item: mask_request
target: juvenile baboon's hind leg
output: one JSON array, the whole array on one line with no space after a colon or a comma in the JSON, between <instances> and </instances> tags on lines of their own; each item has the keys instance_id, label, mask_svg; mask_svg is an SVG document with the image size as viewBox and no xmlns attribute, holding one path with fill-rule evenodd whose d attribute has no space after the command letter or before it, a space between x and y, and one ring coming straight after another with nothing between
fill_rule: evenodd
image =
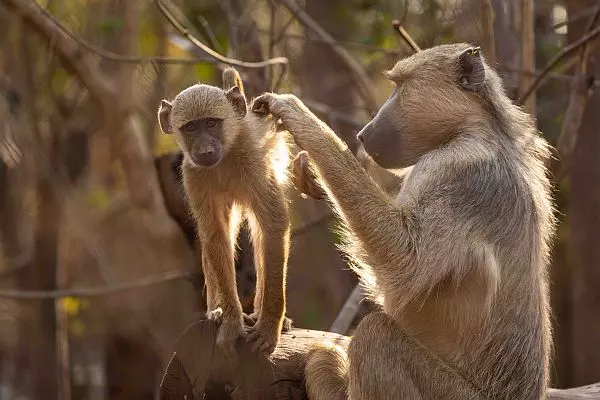
<instances>
[{"instance_id":1,"label":"juvenile baboon's hind leg","mask_svg":"<svg viewBox=\"0 0 600 400\"><path fill-rule=\"evenodd\" d=\"M249 315L244 315L244 320L247 326L253 326L258 321L263 305L264 290L267 279L270 279L266 276L265 269L265 253L264 249L270 244L266 243L263 233L264 232L255 216L254 217L249 218L249 225L252 238L252 243L254 250L254 262L256 273L256 283L253 309L254 307L253 313ZM292 320L284 316L282 331L290 331L292 324ZM284 231L280 235L285 236ZM278 207L282 207L285 205L281 205ZM285 280L285 274L283 278Z\"/></svg>"},{"instance_id":2,"label":"juvenile baboon's hind leg","mask_svg":"<svg viewBox=\"0 0 600 400\"><path fill-rule=\"evenodd\" d=\"M255 305L260 307L257 321L248 339L255 342L254 349L271 353L277 344L284 320L286 294L285 293L285 283L289 248L290 230L285 197L282 189L272 179L265 182L263 187L258 187L255 192L260 193L252 203L253 216L250 220L255 252L261 254L257 256L257 297ZM262 281L262 285L258 285L258 281Z\"/></svg>"},{"instance_id":3,"label":"juvenile baboon's hind leg","mask_svg":"<svg viewBox=\"0 0 600 400\"><path fill-rule=\"evenodd\" d=\"M398 327L392 318L381 311L367 315L361 322L352 338L348 351L348 365L341 350L334 351L330 348L316 348L310 352L305 371L308 394L311 400L332 399L345 399L347 395L350 400L390 400L394 399L411 400L439 399L458 400L484 399L485 397L468 381L455 370L418 343L406 336Z\"/></svg>"}]
</instances>

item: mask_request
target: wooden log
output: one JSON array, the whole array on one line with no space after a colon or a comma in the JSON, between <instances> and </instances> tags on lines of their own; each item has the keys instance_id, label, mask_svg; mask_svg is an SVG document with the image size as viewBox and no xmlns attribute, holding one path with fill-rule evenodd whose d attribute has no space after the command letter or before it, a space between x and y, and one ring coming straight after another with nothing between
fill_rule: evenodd
<instances>
[{"instance_id":1,"label":"wooden log","mask_svg":"<svg viewBox=\"0 0 600 400\"><path fill-rule=\"evenodd\" d=\"M176 342L175 351L166 369L160 386L159 395L160 400L220 400L229 399L268 400L272 399L301 400L307 399L304 387L303 375L306 353L312 345L329 341L347 348L351 338L333 333L295 328L282 334L280 343L274 353L269 357L254 354L247 343L241 340L238 344L238 363L234 365L223 357L215 343L218 327L213 321L202 320L189 327ZM564 390L550 389L548 400L581 400L600 399L600 383L588 386Z\"/></svg>"},{"instance_id":2,"label":"wooden log","mask_svg":"<svg viewBox=\"0 0 600 400\"><path fill-rule=\"evenodd\" d=\"M242 340L237 343L238 361L237 366L225 359L215 344L218 327L213 321L202 320L192 325L180 336L175 345L175 352L169 363L160 386L160 399L170 400L181 399L192 400L197 399L216 400L234 398L253 400L264 399L306 399L303 380L303 373L306 353L314 343L329 341L347 348L350 338L332 333L295 328L282 334L281 341L274 353L269 357L253 353L249 345Z\"/></svg>"}]
</instances>

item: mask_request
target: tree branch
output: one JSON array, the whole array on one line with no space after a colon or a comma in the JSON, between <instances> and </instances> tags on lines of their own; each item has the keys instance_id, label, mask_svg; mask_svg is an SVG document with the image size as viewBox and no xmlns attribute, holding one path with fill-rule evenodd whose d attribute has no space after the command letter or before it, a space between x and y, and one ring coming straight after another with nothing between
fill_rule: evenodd
<instances>
[{"instance_id":1,"label":"tree branch","mask_svg":"<svg viewBox=\"0 0 600 400\"><path fill-rule=\"evenodd\" d=\"M85 49L105 59L113 61L125 63L140 64L154 63L157 64L186 64L209 63L215 64L216 60L212 57L205 57L183 58L159 56L152 56L144 57L129 55L118 54L95 45L76 35L71 32L54 17L54 16L47 12L45 12L45 16L49 19L67 36Z\"/></svg>"},{"instance_id":2,"label":"tree branch","mask_svg":"<svg viewBox=\"0 0 600 400\"><path fill-rule=\"evenodd\" d=\"M0 298L4 298L18 300L46 300L67 297L94 297L110 295L120 292L133 290L166 283L177 280L186 279L197 277L195 274L178 271L170 271L165 273L157 274L130 282L118 283L103 286L86 288L75 288L49 291L27 290L0 290Z\"/></svg>"},{"instance_id":3,"label":"tree branch","mask_svg":"<svg viewBox=\"0 0 600 400\"><path fill-rule=\"evenodd\" d=\"M596 38L600 33L600 27L597 27L579 39L563 49L563 51L557 55L551 60L537 77L528 89L524 91L524 93L519 100L519 104L523 104L532 93L537 90L548 73L555 68L558 63L564 59L571 56L578 48Z\"/></svg>"},{"instance_id":4,"label":"tree branch","mask_svg":"<svg viewBox=\"0 0 600 400\"><path fill-rule=\"evenodd\" d=\"M409 46L415 53L421 51L421 49L408 33L401 25L399 20L395 20L393 22L392 20L392 25L395 30L400 36Z\"/></svg>"},{"instance_id":5,"label":"tree branch","mask_svg":"<svg viewBox=\"0 0 600 400\"><path fill-rule=\"evenodd\" d=\"M9 0L1 0L6 6L24 19L35 30L48 40L52 42L53 47L56 48L67 68L71 70L80 80L83 85L87 88L91 96L103 106L106 106L106 99L110 98L112 102L116 94L116 90L111 81L107 79L97 71L95 64L87 55L82 53L80 47L62 28L47 11L33 1ZM108 108L112 108L112 104Z\"/></svg>"},{"instance_id":6,"label":"tree branch","mask_svg":"<svg viewBox=\"0 0 600 400\"><path fill-rule=\"evenodd\" d=\"M197 38L189 32L190 31L178 21L164 3L164 0L153 0L161 12L173 26L178 31L192 43L215 59L225 64L242 68L262 68L273 65L282 64L287 65L289 60L285 57L278 57L256 62L246 62L226 57L220 54L203 43Z\"/></svg>"},{"instance_id":7,"label":"tree branch","mask_svg":"<svg viewBox=\"0 0 600 400\"><path fill-rule=\"evenodd\" d=\"M365 104L366 109L371 117L375 115L379 107L377 106L373 89L373 85L370 79L358 61L348 53L346 49L338 45L337 41L303 10L292 0L277 0L287 8L296 18L299 22L319 36L325 43L329 45L332 49L348 67L352 73L356 84L357 84L359 93Z\"/></svg>"},{"instance_id":8,"label":"tree branch","mask_svg":"<svg viewBox=\"0 0 600 400\"><path fill-rule=\"evenodd\" d=\"M360 302L365 298L362 286L358 283L355 287L343 306L341 310L332 325L329 331L343 335L347 334L350 327L360 308Z\"/></svg>"}]
</instances>

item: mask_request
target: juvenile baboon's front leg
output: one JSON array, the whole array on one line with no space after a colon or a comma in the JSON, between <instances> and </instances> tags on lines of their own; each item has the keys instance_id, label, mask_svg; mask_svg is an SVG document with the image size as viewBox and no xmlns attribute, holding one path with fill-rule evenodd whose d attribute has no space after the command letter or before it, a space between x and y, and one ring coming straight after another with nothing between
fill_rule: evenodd
<instances>
[{"instance_id":1,"label":"juvenile baboon's front leg","mask_svg":"<svg viewBox=\"0 0 600 400\"><path fill-rule=\"evenodd\" d=\"M257 188L256 192L261 193L253 202L252 208L254 213L251 222L255 251L260 254L257 258L257 294L255 300L255 312L257 316L257 321L247 339L254 342L253 350L272 353L278 342L284 320L285 306L285 284L289 246L289 238L290 232L285 197L281 188L273 181L268 181L265 188Z\"/></svg>"},{"instance_id":2,"label":"juvenile baboon's front leg","mask_svg":"<svg viewBox=\"0 0 600 400\"><path fill-rule=\"evenodd\" d=\"M476 386L458 373L456 368L448 365L424 347L403 333L393 319L383 312L376 312L366 316L361 322L353 336L346 356L341 349L332 347L317 347L310 351L305 371L308 395L311 400L339 399L362 400L389 400L396 399L411 400L434 399L461 400L482 399L487 398Z\"/></svg>"},{"instance_id":3,"label":"juvenile baboon's front leg","mask_svg":"<svg viewBox=\"0 0 600 400\"><path fill-rule=\"evenodd\" d=\"M214 268L209 265L209 261L206 254L206 251L202 251L202 264L203 272L205 280L206 296L207 312L207 318L212 319L220 319L221 309L217 310L219 306L218 291L218 283L216 277L214 273Z\"/></svg>"}]
</instances>

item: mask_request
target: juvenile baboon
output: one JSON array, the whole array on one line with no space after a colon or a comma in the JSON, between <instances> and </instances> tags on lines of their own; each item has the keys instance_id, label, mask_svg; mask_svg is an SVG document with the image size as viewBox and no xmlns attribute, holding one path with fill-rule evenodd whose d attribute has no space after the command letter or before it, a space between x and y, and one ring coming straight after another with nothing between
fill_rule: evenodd
<instances>
[{"instance_id":1,"label":"juvenile baboon","mask_svg":"<svg viewBox=\"0 0 600 400\"><path fill-rule=\"evenodd\" d=\"M224 89L202 84L193 85L179 93L171 103L162 100L158 114L161 129L166 133L173 133L184 154L182 169L185 190L198 230L202 246L202 261L207 291L208 317L221 321L217 341L229 356L234 356L235 343L239 337L245 336L242 309L236 289L234 262L235 243L242 215L248 218L253 242L257 277L254 314L250 316L255 323L247 337L253 344L253 349L271 353L277 344L284 320L285 306L285 282L289 244L289 225L284 188L287 164L289 160L288 148L281 136L276 134L273 117L248 112L240 77L234 69L228 69L223 72Z\"/></svg>"},{"instance_id":2,"label":"juvenile baboon","mask_svg":"<svg viewBox=\"0 0 600 400\"><path fill-rule=\"evenodd\" d=\"M377 164L389 170L413 166L395 200L379 189L340 139L293 95L265 94L255 100L255 107L266 107L292 134L297 144L308 152L319 179L348 230L348 246L362 280L381 301L382 311L365 316L354 334L347 354L334 346L313 348L309 353L305 370L307 390L311 399L486 399L542 399L546 395L550 341L547 268L550 239L554 230L553 207L550 194L550 184L541 160L548 154L548 144L536 133L531 117L512 104L506 96L499 76L487 65L478 49L465 44L436 46L398 62L386 75L397 87L375 117L357 136Z\"/></svg>"}]
</instances>

